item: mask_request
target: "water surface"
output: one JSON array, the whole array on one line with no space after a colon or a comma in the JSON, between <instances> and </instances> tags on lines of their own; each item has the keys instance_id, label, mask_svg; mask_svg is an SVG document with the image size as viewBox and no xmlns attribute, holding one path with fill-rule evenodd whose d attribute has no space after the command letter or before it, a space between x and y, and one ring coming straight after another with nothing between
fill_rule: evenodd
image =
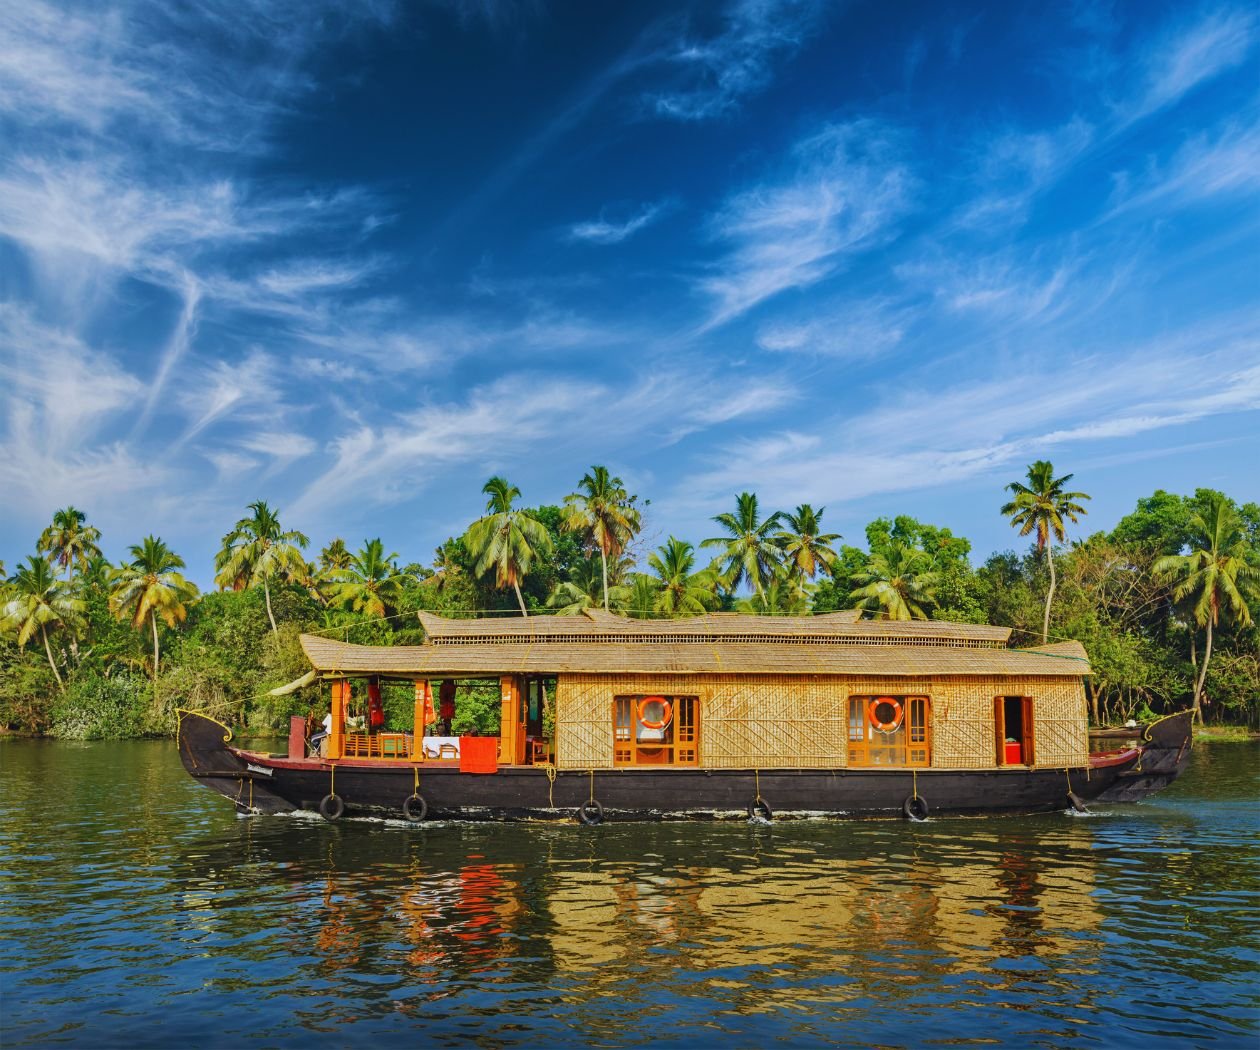
<instances>
[{"instance_id":1,"label":"water surface","mask_svg":"<svg viewBox=\"0 0 1260 1050\"><path fill-rule=\"evenodd\" d=\"M767 1044L1238 1047L1260 1037L1260 955L1256 903L1260 882L1259 745L1230 743L1197 748L1187 777L1147 804L1106 807L1092 815L849 823L548 825L406 824L296 816L239 818L228 803L187 779L169 741L85 744L11 740L0 743L0 1041L5 1046L319 1046L388 1038L486 1046Z\"/></svg>"}]
</instances>

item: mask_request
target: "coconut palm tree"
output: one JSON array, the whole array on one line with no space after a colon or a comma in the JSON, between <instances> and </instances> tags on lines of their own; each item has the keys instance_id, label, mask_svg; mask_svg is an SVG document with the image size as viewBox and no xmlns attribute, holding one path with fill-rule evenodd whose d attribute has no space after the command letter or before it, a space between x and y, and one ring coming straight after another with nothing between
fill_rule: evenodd
<instances>
[{"instance_id":1,"label":"coconut palm tree","mask_svg":"<svg viewBox=\"0 0 1260 1050\"><path fill-rule=\"evenodd\" d=\"M536 557L553 549L552 539L545 526L527 511L513 508L513 501L521 495L518 489L501 476L493 476L483 487L482 492L490 497L485 508L488 513L470 525L465 537L467 547L474 560L474 570L479 577L494 569L497 588L512 586L523 616L528 614L520 589L520 581L527 576L531 564Z\"/></svg>"},{"instance_id":2,"label":"coconut palm tree","mask_svg":"<svg viewBox=\"0 0 1260 1050\"><path fill-rule=\"evenodd\" d=\"M120 566L113 571L109 606L118 619L130 617L134 628L143 629L147 620L151 628L154 651L153 676L156 683L160 668L160 648L157 621L159 617L172 629L186 618L187 606L198 596L198 588L176 571L185 567L183 559L168 548L161 539L150 535L140 545L130 546L131 562Z\"/></svg>"},{"instance_id":3,"label":"coconut palm tree","mask_svg":"<svg viewBox=\"0 0 1260 1050\"><path fill-rule=\"evenodd\" d=\"M872 553L864 569L853 576L854 582L860 585L850 595L855 608L863 608L891 620L928 619L927 608L935 604L935 593L938 582L937 574L932 571L933 557L923 550L894 541L886 549Z\"/></svg>"},{"instance_id":4,"label":"coconut palm tree","mask_svg":"<svg viewBox=\"0 0 1260 1050\"><path fill-rule=\"evenodd\" d=\"M715 561L721 584L729 593L746 581L760 594L780 563L781 552L774 538L774 531L782 516L776 512L763 521L759 520L758 499L754 493L745 492L738 495L735 513L722 513L712 519L724 529L728 535L703 540L700 547L722 547Z\"/></svg>"},{"instance_id":5,"label":"coconut palm tree","mask_svg":"<svg viewBox=\"0 0 1260 1050\"><path fill-rule=\"evenodd\" d=\"M654 611L669 616L692 615L702 614L716 604L717 573L710 567L694 572L695 560L693 546L689 543L670 536L667 542L649 555L648 562L658 580Z\"/></svg>"},{"instance_id":6,"label":"coconut palm tree","mask_svg":"<svg viewBox=\"0 0 1260 1050\"><path fill-rule=\"evenodd\" d=\"M252 515L237 522L233 530L223 537L221 550L216 557L216 585L223 589L241 590L262 583L264 589L266 606L273 633L278 631L271 603L269 583L272 578L300 575L306 564L301 552L310 542L302 532L283 530L276 512L263 500L249 504Z\"/></svg>"},{"instance_id":7,"label":"coconut palm tree","mask_svg":"<svg viewBox=\"0 0 1260 1050\"><path fill-rule=\"evenodd\" d=\"M403 581L406 575L399 571L395 562L398 557L396 552L385 554L382 540L376 538L364 541L363 547L350 557L349 566L339 571L329 588L331 600L369 617L384 618L396 610L403 595Z\"/></svg>"},{"instance_id":8,"label":"coconut palm tree","mask_svg":"<svg viewBox=\"0 0 1260 1050\"><path fill-rule=\"evenodd\" d=\"M560 581L555 585L547 601L547 606L556 610L559 615L576 615L586 610L602 606L606 594L612 609L621 610L629 596L631 588L623 583L633 565L632 559L622 556L614 558L611 568L606 570L608 587L604 589L605 570L603 564L590 558L578 562L572 570L569 579Z\"/></svg>"},{"instance_id":9,"label":"coconut palm tree","mask_svg":"<svg viewBox=\"0 0 1260 1050\"><path fill-rule=\"evenodd\" d=\"M1197 626L1206 628L1205 652L1194 687L1193 700L1194 717L1201 722L1201 697L1212 650L1214 627L1220 622L1246 627L1252 623L1250 603L1256 601L1255 585L1260 579L1260 571L1247 561L1247 544L1238 515L1222 493L1211 492L1205 497L1203 507L1190 516L1189 554L1165 556L1154 563L1153 573L1159 578L1173 582L1173 600L1184 603Z\"/></svg>"},{"instance_id":10,"label":"coconut palm tree","mask_svg":"<svg viewBox=\"0 0 1260 1050\"><path fill-rule=\"evenodd\" d=\"M44 530L37 543L37 551L48 554L51 560L66 571L66 581L70 579L75 566L84 571L92 558L100 555L99 543L100 530L92 526L87 526L85 513L72 506L67 507L54 513L51 525Z\"/></svg>"},{"instance_id":11,"label":"coconut palm tree","mask_svg":"<svg viewBox=\"0 0 1260 1050\"><path fill-rule=\"evenodd\" d=\"M609 608L608 558L619 556L637 533L641 525L641 515L619 477L611 477L606 467L595 465L579 482L579 491L566 497L563 527L567 530L581 533L591 545L599 551L603 570L603 604L606 612Z\"/></svg>"},{"instance_id":12,"label":"coconut palm tree","mask_svg":"<svg viewBox=\"0 0 1260 1050\"><path fill-rule=\"evenodd\" d=\"M1001 508L1001 513L1011 518L1012 527L1018 527L1021 538L1035 531L1037 551L1045 553L1050 580L1044 612L1042 640L1043 644L1048 640L1050 611L1057 584L1051 540L1065 541L1065 518L1075 524L1088 511L1076 500L1089 500L1090 496L1082 492L1065 492L1064 487L1074 475L1068 474L1055 479L1052 463L1038 460L1027 468L1027 485L1016 480L1005 487L1016 496Z\"/></svg>"},{"instance_id":13,"label":"coconut palm tree","mask_svg":"<svg viewBox=\"0 0 1260 1050\"><path fill-rule=\"evenodd\" d=\"M0 610L0 629L15 635L17 643L22 648L38 632L43 643L48 661L60 689L64 693L65 685L54 659L48 633L60 629L75 629L86 604L82 600L72 597L67 583L56 578L48 561L35 555L27 557L27 565L20 566L6 588L6 600Z\"/></svg>"},{"instance_id":14,"label":"coconut palm tree","mask_svg":"<svg viewBox=\"0 0 1260 1050\"><path fill-rule=\"evenodd\" d=\"M842 538L840 534L822 533L821 521L825 508L815 511L809 503L797 506L795 514L785 513L780 517L787 527L780 531L775 537L780 546L786 561L799 588L803 587L805 579L813 580L820 568L830 568L837 562L838 554L830 544Z\"/></svg>"},{"instance_id":15,"label":"coconut palm tree","mask_svg":"<svg viewBox=\"0 0 1260 1050\"><path fill-rule=\"evenodd\" d=\"M735 602L735 611L766 616L805 615L809 612L810 585L804 583L802 578L785 569L777 573L768 583L762 592Z\"/></svg>"},{"instance_id":16,"label":"coconut palm tree","mask_svg":"<svg viewBox=\"0 0 1260 1050\"><path fill-rule=\"evenodd\" d=\"M340 572L350 567L353 557L346 547L344 540L340 538L335 538L320 551L319 558L319 568L321 573L327 576Z\"/></svg>"},{"instance_id":17,"label":"coconut palm tree","mask_svg":"<svg viewBox=\"0 0 1260 1050\"><path fill-rule=\"evenodd\" d=\"M660 586L657 580L647 574L637 573L627 587L623 610L626 615L639 619L650 619L656 615L656 604L659 594Z\"/></svg>"}]
</instances>

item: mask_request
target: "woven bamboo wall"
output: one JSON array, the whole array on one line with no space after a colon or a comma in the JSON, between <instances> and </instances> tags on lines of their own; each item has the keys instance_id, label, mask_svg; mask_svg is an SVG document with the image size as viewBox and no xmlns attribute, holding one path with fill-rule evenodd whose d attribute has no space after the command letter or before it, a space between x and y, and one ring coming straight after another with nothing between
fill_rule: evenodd
<instances>
[{"instance_id":1,"label":"woven bamboo wall","mask_svg":"<svg viewBox=\"0 0 1260 1050\"><path fill-rule=\"evenodd\" d=\"M957 676L941 679L833 676L713 675L648 676L560 674L556 693L557 765L561 768L612 768L611 702L615 695L697 695L700 699L700 765L711 768L835 768L847 765L846 704L849 695L927 695L932 699L933 767L968 768L993 766L995 759L993 698L998 695L1025 695L1034 697L1037 766L1080 766L1088 760L1085 694L1079 678Z\"/></svg>"}]
</instances>

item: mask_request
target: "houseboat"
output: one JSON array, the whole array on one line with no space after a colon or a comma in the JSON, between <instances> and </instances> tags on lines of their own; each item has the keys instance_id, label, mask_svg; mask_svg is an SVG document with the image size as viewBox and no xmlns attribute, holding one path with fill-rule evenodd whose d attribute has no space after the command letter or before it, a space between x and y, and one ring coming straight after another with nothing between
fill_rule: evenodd
<instances>
[{"instance_id":1,"label":"houseboat","mask_svg":"<svg viewBox=\"0 0 1260 1050\"><path fill-rule=\"evenodd\" d=\"M861 620L855 610L800 618L720 614L648 622L590 609L580 616L455 620L420 612L425 641L417 646L372 647L303 634L301 643L330 715L328 735L313 748L306 720L295 717L286 754L233 747L231 730L206 715L181 710L177 747L188 774L248 812L317 810L330 821L347 814L425 819L577 819L581 821L796 816L925 818L930 814L1035 813L1085 807L1090 802L1136 801L1167 785L1185 769L1191 747L1188 711L1155 722L1131 748L1090 755L1085 682L1091 672L1085 650L1076 641L1012 649L1007 628L936 621L892 622ZM500 724L497 736L449 736L461 692L488 682L499 698ZM414 719L407 729L379 725L381 687L392 683L414 688ZM348 711L367 697L366 717L351 719Z\"/></svg>"}]
</instances>

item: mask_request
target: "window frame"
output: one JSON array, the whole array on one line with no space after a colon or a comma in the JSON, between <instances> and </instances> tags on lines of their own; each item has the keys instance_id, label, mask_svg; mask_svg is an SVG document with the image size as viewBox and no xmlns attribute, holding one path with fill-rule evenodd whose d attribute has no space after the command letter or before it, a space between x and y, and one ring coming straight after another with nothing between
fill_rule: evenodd
<instances>
[{"instance_id":1,"label":"window frame","mask_svg":"<svg viewBox=\"0 0 1260 1050\"><path fill-rule=\"evenodd\" d=\"M930 768L932 760L933 738L932 697L925 693L855 693L847 695L845 717L848 768ZM895 736L899 738L896 742L877 744L873 735L876 731L870 722L869 711L871 702L877 697L890 697L900 703L902 708L902 721ZM877 748L885 752L895 750L900 761L875 761L872 756ZM855 702L860 703L860 717L854 720ZM921 734L922 739L915 739L915 734Z\"/></svg>"},{"instance_id":2,"label":"window frame","mask_svg":"<svg viewBox=\"0 0 1260 1050\"><path fill-rule=\"evenodd\" d=\"M699 695L643 692L634 694L618 694L612 698L611 713L613 752L613 766L620 768L691 768L699 765L701 758L701 701ZM659 742L641 740L637 732L639 703L647 697L664 697L671 707L671 719L666 729L667 737ZM628 704L628 721L620 708Z\"/></svg>"}]
</instances>

